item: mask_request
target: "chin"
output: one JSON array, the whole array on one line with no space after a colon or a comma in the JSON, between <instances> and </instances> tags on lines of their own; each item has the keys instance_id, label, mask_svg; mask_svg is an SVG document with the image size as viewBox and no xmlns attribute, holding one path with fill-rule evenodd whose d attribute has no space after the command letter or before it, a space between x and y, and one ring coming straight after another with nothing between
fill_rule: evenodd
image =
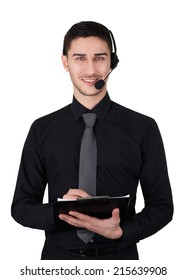
<instances>
[{"instance_id":1,"label":"chin","mask_svg":"<svg viewBox=\"0 0 186 280\"><path fill-rule=\"evenodd\" d=\"M81 91L81 94L85 96L89 96L90 97L99 95L99 94L102 92L97 90L93 92L89 92Z\"/></svg>"}]
</instances>

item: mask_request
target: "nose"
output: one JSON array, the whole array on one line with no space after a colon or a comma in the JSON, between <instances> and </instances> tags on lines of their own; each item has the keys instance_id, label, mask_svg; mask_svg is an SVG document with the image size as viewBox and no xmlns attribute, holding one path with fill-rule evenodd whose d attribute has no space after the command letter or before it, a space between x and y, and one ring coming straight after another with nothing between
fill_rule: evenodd
<instances>
[{"instance_id":1,"label":"nose","mask_svg":"<svg viewBox=\"0 0 186 280\"><path fill-rule=\"evenodd\" d=\"M96 68L95 61L91 59L87 60L86 66L84 70L85 70L85 74L88 76L94 76L96 73Z\"/></svg>"}]
</instances>

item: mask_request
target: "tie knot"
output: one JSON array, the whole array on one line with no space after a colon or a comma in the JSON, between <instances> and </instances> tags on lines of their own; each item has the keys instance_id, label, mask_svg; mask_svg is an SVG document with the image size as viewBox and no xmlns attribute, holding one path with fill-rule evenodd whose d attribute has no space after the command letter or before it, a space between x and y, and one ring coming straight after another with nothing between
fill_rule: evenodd
<instances>
[{"instance_id":1,"label":"tie knot","mask_svg":"<svg viewBox=\"0 0 186 280\"><path fill-rule=\"evenodd\" d=\"M81 116L83 117L86 127L93 127L95 123L97 117L95 113L86 113Z\"/></svg>"}]
</instances>

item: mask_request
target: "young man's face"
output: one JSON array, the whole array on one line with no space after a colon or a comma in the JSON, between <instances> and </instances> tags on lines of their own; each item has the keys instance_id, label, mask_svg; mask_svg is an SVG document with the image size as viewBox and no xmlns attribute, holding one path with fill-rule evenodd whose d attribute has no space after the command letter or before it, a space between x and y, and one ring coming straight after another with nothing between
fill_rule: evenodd
<instances>
[{"instance_id":1,"label":"young man's face","mask_svg":"<svg viewBox=\"0 0 186 280\"><path fill-rule=\"evenodd\" d=\"M81 37L74 40L72 42L69 50L67 56L62 56L63 64L65 68L70 74L74 89L74 94L77 95L81 94L85 96L92 96L97 95L101 93L106 92L106 84L102 89L98 90L94 86L97 81L106 77L110 71L110 67L111 61L110 51L106 42L99 38L91 36L92 37L83 38Z\"/></svg>"}]
</instances>

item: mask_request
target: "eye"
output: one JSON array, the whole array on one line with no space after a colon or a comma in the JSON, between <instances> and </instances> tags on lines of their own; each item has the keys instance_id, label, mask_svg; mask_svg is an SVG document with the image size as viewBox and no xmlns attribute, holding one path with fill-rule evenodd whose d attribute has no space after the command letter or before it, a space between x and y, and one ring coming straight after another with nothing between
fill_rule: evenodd
<instances>
[{"instance_id":1,"label":"eye","mask_svg":"<svg viewBox=\"0 0 186 280\"><path fill-rule=\"evenodd\" d=\"M83 56L80 56L76 57L76 60L79 61L84 61L85 59L85 57Z\"/></svg>"},{"instance_id":2,"label":"eye","mask_svg":"<svg viewBox=\"0 0 186 280\"><path fill-rule=\"evenodd\" d=\"M105 60L105 57L101 56L97 56L96 59L97 61L101 61Z\"/></svg>"}]
</instances>

